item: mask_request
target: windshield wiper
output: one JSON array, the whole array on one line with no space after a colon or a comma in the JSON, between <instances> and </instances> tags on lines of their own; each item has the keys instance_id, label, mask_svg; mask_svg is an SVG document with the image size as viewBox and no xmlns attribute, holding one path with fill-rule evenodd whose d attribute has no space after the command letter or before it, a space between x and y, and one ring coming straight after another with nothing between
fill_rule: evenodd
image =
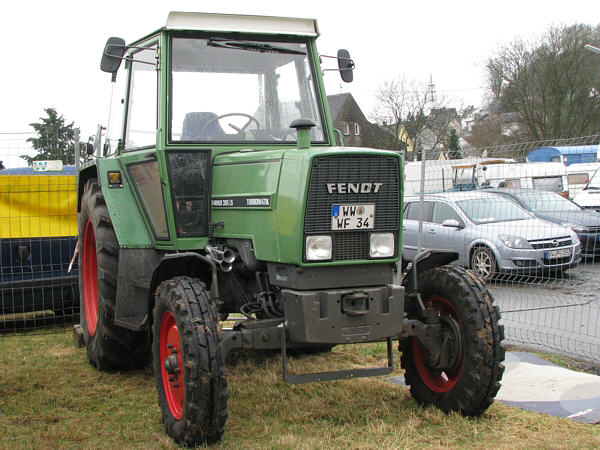
<instances>
[{"instance_id":1,"label":"windshield wiper","mask_svg":"<svg viewBox=\"0 0 600 450\"><path fill-rule=\"evenodd\" d=\"M276 46L270 44L247 41L214 38L207 41L209 46L226 48L261 52L262 53L275 53L299 55L306 55L306 51L297 50Z\"/></svg>"}]
</instances>

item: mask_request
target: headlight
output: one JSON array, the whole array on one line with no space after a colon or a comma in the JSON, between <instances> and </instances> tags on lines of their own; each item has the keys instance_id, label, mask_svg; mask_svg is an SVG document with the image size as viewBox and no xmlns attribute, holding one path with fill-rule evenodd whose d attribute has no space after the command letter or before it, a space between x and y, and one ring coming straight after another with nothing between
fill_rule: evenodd
<instances>
[{"instance_id":1,"label":"headlight","mask_svg":"<svg viewBox=\"0 0 600 450\"><path fill-rule=\"evenodd\" d=\"M332 257L332 240L331 236L308 236L306 239L306 248L305 252L307 260L330 260Z\"/></svg>"},{"instance_id":2,"label":"headlight","mask_svg":"<svg viewBox=\"0 0 600 450\"><path fill-rule=\"evenodd\" d=\"M581 243L580 242L578 235L577 236L576 232L572 231L571 233L571 237L573 245L577 245Z\"/></svg>"},{"instance_id":3,"label":"headlight","mask_svg":"<svg viewBox=\"0 0 600 450\"><path fill-rule=\"evenodd\" d=\"M531 249L532 247L528 241L524 237L505 235L498 235L503 244L509 248L516 249Z\"/></svg>"},{"instance_id":4,"label":"headlight","mask_svg":"<svg viewBox=\"0 0 600 450\"><path fill-rule=\"evenodd\" d=\"M370 257L375 258L393 257L395 253L395 242L393 233L372 233L370 236Z\"/></svg>"},{"instance_id":5,"label":"headlight","mask_svg":"<svg viewBox=\"0 0 600 450\"><path fill-rule=\"evenodd\" d=\"M577 233L584 233L588 232L588 229L584 226L583 225L570 222L565 222L561 223L561 227L562 226L570 229Z\"/></svg>"}]
</instances>

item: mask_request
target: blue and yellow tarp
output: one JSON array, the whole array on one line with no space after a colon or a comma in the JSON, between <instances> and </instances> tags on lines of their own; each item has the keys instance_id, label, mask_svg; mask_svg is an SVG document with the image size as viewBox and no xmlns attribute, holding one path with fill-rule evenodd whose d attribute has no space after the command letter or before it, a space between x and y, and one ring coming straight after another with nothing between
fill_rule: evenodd
<instances>
[{"instance_id":1,"label":"blue and yellow tarp","mask_svg":"<svg viewBox=\"0 0 600 450\"><path fill-rule=\"evenodd\" d=\"M7 238L29 238L74 236L78 235L77 222L77 190L75 169L71 166L65 166L62 172L34 172L31 168L19 169L9 169L0 171L0 239Z\"/></svg>"}]
</instances>

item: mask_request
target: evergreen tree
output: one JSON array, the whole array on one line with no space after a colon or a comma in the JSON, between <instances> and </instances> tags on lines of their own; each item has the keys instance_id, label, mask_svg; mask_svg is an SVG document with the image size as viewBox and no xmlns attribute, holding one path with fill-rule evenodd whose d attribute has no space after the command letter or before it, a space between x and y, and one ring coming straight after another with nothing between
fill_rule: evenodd
<instances>
[{"instance_id":1,"label":"evergreen tree","mask_svg":"<svg viewBox=\"0 0 600 450\"><path fill-rule=\"evenodd\" d=\"M54 108L43 108L48 117L40 117L41 122L29 124L37 132L37 137L28 138L26 141L31 143L34 149L39 153L35 156L21 155L21 157L27 161L28 165L32 165L33 161L44 160L60 160L65 164L74 164L75 159L74 148L74 121L67 125L63 116L59 116L57 112Z\"/></svg>"},{"instance_id":2,"label":"evergreen tree","mask_svg":"<svg viewBox=\"0 0 600 450\"><path fill-rule=\"evenodd\" d=\"M459 137L455 129L451 128L448 141L448 159L459 159L462 157L460 149Z\"/></svg>"}]
</instances>

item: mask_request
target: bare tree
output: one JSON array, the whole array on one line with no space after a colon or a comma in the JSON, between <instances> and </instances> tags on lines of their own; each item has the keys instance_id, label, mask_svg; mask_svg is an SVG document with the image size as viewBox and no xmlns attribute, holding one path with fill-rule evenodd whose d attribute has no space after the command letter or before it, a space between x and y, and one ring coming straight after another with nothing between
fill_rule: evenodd
<instances>
[{"instance_id":1,"label":"bare tree","mask_svg":"<svg viewBox=\"0 0 600 450\"><path fill-rule=\"evenodd\" d=\"M503 112L516 113L516 119L525 137L534 140L572 137L597 133L600 128L600 97L594 87L599 85L600 73L597 60L583 49L586 43L596 44L600 42L600 26L594 27L587 25L571 25L573 26L552 27L538 42L530 43L517 39L501 49L495 57L489 59L487 64L488 80L488 87L493 98L500 100Z\"/></svg>"},{"instance_id":2,"label":"bare tree","mask_svg":"<svg viewBox=\"0 0 600 450\"><path fill-rule=\"evenodd\" d=\"M443 107L446 99L434 96L431 85L402 77L398 77L390 80L383 81L375 93L376 106L372 116L379 125L386 128L395 136L396 142L395 149L404 150L406 145L403 141L402 133L406 131L412 142L414 151L407 154L407 159L421 159L421 152L424 147L430 150L438 148L443 143L447 142L450 123L457 118L456 110Z\"/></svg>"}]
</instances>

